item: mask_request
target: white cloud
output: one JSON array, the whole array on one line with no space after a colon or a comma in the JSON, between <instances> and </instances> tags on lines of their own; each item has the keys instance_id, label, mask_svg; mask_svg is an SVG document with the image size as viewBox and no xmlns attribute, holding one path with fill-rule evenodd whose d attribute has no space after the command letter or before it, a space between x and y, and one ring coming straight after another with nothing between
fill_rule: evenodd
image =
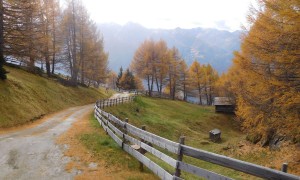
<instances>
[{"instance_id":1,"label":"white cloud","mask_svg":"<svg viewBox=\"0 0 300 180\"><path fill-rule=\"evenodd\" d=\"M149 28L174 28L178 27L185 28L189 28L198 27L197 24L202 27L221 28L227 27L230 30L234 30L239 29L241 24L245 22L246 16L250 2L254 3L254 0L179 0L134 0L83 0L83 1L91 15L94 21L101 23L110 22L114 22L120 24L124 24L131 21L138 23ZM223 22L222 27L219 27L221 21Z\"/></svg>"}]
</instances>

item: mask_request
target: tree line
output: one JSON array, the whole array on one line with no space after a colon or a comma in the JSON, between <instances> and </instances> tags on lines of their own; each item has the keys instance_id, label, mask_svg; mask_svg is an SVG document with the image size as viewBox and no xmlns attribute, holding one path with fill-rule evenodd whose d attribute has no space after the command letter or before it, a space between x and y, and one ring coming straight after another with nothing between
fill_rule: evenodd
<instances>
[{"instance_id":1,"label":"tree line","mask_svg":"<svg viewBox=\"0 0 300 180\"><path fill-rule=\"evenodd\" d=\"M0 35L1 42L0 47L1 51L0 66L0 75L3 70L4 59L17 59L24 63L30 71L35 72L37 63L45 65L46 72L48 76L54 75L56 70L62 67L71 75L70 81L75 85L79 82L88 85L92 82L98 84L106 79L107 67L108 53L104 52L104 45L103 38L95 23L90 18L86 9L83 5L81 0L66 0L64 9L60 8L59 0L1 0L1 8L0 19L2 36Z\"/></svg>"},{"instance_id":2,"label":"tree line","mask_svg":"<svg viewBox=\"0 0 300 180\"><path fill-rule=\"evenodd\" d=\"M261 141L264 144L268 144L274 139L281 137L291 139L295 142L300 142L300 42L300 0L294 0L288 1L282 0L261 0L258 8L250 8L250 12L248 18L250 25L242 39L241 50L234 53L233 65L226 74L222 75L218 83L221 95L233 97L236 101L237 105L236 113L242 123L243 129L248 132L248 138L255 142Z\"/></svg>"},{"instance_id":3,"label":"tree line","mask_svg":"<svg viewBox=\"0 0 300 180\"><path fill-rule=\"evenodd\" d=\"M130 66L133 72L146 82L146 89L151 97L155 89L159 94L166 93L174 100L180 91L183 95L183 100L187 100L187 94L196 94L200 100L199 104L206 104L211 105L213 102L214 89L215 83L218 78L218 74L216 70L214 70L210 64L204 65L206 64L201 65L196 59L189 68L176 47L169 48L164 40L157 41L151 40L145 40L136 51ZM202 101L205 96L206 102Z\"/></svg>"}]
</instances>

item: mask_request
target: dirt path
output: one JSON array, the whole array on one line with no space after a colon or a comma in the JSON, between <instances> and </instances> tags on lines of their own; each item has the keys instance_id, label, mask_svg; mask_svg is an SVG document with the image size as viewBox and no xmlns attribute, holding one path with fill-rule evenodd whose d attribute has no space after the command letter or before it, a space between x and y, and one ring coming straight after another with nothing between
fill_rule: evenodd
<instances>
[{"instance_id":1,"label":"dirt path","mask_svg":"<svg viewBox=\"0 0 300 180\"><path fill-rule=\"evenodd\" d=\"M67 165L72 161L70 157L63 155L69 149L69 144L57 144L56 142L59 136L65 133L70 129L74 122L86 119L93 109L94 104L83 106L70 108L46 117L40 121L40 124L37 123L13 130L6 131L0 130L0 179L25 179L23 180L32 179L74 179L75 176L82 173L82 171L75 168L68 172L65 170ZM121 94L116 94L111 98L124 97L131 95L127 93L123 93Z\"/></svg>"},{"instance_id":2,"label":"dirt path","mask_svg":"<svg viewBox=\"0 0 300 180\"><path fill-rule=\"evenodd\" d=\"M69 173L65 171L66 164L70 161L70 157L64 157L63 152L68 149L68 145L57 145L55 142L56 138L69 129L73 122L85 116L93 110L93 105L85 105L87 106L74 107L58 113L45 120L40 124L36 126L14 132L6 133L1 133L0 138L0 179L71 179L80 172L75 170Z\"/></svg>"}]
</instances>

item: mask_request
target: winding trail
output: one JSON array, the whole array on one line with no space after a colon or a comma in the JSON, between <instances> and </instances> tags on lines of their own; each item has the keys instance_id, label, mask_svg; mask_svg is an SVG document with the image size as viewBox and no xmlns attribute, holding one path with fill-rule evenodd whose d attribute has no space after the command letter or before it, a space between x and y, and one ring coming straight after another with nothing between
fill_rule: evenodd
<instances>
[{"instance_id":1,"label":"winding trail","mask_svg":"<svg viewBox=\"0 0 300 180\"><path fill-rule=\"evenodd\" d=\"M76 171L69 173L65 172L65 166L70 160L69 158L63 156L63 151L67 149L68 145L58 145L55 143L55 139L71 127L73 122L89 113L93 110L93 104L71 108L57 113L42 123L34 127L0 135L0 179L67 179L71 179L79 173Z\"/></svg>"},{"instance_id":2,"label":"winding trail","mask_svg":"<svg viewBox=\"0 0 300 180\"><path fill-rule=\"evenodd\" d=\"M9 180L22 179L20 180L51 179L74 179L75 176L81 173L81 171L74 169L70 172L65 171L65 166L71 161L70 157L65 157L63 152L67 150L69 145L66 144L62 145L55 144L56 139L70 128L74 122L83 118L92 112L94 104L88 105L70 108L52 115L41 121L41 123L32 127L31 126L23 128L13 132L0 132L0 179ZM121 94L116 94L111 98L124 97L129 96L128 92Z\"/></svg>"}]
</instances>

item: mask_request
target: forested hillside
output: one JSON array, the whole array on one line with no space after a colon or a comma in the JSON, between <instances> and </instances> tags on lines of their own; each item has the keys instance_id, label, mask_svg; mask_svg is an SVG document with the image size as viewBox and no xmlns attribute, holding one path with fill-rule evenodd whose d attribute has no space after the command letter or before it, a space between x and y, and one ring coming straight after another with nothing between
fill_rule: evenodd
<instances>
[{"instance_id":1,"label":"forested hillside","mask_svg":"<svg viewBox=\"0 0 300 180\"><path fill-rule=\"evenodd\" d=\"M108 54L104 50L103 38L94 22L90 18L88 13L81 1L66 1L63 8L58 0L25 1L15 0L1 0L0 37L1 47L0 72L2 72L2 66L5 61L26 66L30 72L37 73L43 68L49 77L59 71L70 76L70 82L76 86L78 82L89 85L92 81L95 85L105 81L105 77L108 70L107 67ZM35 66L39 65L39 69Z\"/></svg>"},{"instance_id":2,"label":"forested hillside","mask_svg":"<svg viewBox=\"0 0 300 180\"><path fill-rule=\"evenodd\" d=\"M182 58L179 51L176 47L168 48L167 43L163 40L157 41L149 40L145 40L135 52L133 59L130 66L133 71L138 77L146 82L146 88L150 97L153 96L154 91L158 92L159 97L163 94L170 97L172 99L181 99L186 101L189 93L199 97L199 104L212 105L213 101L215 83L218 78L218 72L209 64L200 64L196 59L189 67L186 63L185 59ZM202 97L205 97L206 102L202 101Z\"/></svg>"}]
</instances>

